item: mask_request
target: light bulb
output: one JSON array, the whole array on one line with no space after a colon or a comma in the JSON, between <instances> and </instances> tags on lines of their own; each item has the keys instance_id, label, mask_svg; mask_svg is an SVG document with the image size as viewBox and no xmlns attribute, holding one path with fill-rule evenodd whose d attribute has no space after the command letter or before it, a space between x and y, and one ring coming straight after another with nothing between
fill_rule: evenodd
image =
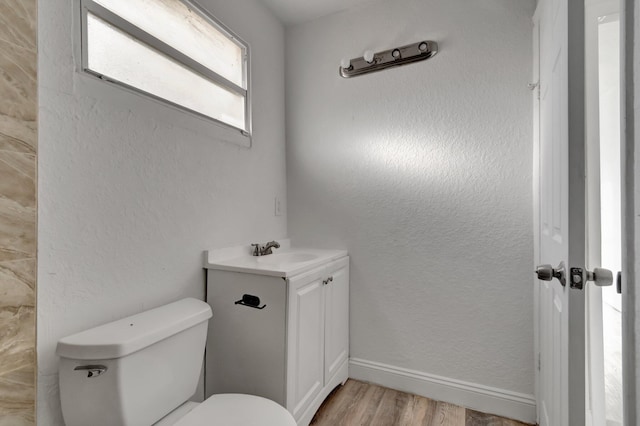
<instances>
[{"instance_id":1,"label":"light bulb","mask_svg":"<svg viewBox=\"0 0 640 426\"><path fill-rule=\"evenodd\" d=\"M364 53L363 57L367 63L372 63L374 59L374 55L373 51L369 50L366 50Z\"/></svg>"}]
</instances>

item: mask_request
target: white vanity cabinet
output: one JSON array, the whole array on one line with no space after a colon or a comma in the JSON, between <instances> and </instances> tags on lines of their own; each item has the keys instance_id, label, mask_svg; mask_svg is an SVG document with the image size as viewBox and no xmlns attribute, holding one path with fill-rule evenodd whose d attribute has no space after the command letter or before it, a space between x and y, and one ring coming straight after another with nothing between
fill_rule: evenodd
<instances>
[{"instance_id":1,"label":"white vanity cabinet","mask_svg":"<svg viewBox=\"0 0 640 426\"><path fill-rule=\"evenodd\" d=\"M207 397L216 393L246 393L262 396L278 402L291 412L299 425L307 426L328 393L348 378L349 328L349 257L345 256L330 260L302 273L282 277L212 269L207 269L207 299L213 310L213 316L210 321L206 352L205 391ZM241 301L245 294L258 297L261 303L255 307L243 305Z\"/></svg>"}]
</instances>

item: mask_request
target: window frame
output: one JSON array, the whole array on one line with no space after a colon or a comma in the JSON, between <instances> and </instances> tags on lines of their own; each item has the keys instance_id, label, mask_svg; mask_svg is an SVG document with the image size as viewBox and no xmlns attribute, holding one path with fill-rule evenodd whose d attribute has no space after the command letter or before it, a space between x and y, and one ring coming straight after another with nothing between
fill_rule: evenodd
<instances>
[{"instance_id":1,"label":"window frame","mask_svg":"<svg viewBox=\"0 0 640 426\"><path fill-rule=\"evenodd\" d=\"M123 88L193 115L237 131L243 136L251 138L252 132L252 96L250 72L251 57L249 44L244 41L197 3L191 0L177 0L184 4L190 9L201 16L243 50L242 78L246 89L234 83L181 52L175 48L150 34L92 0L80 0L81 16L81 35L80 39L81 61L81 70L87 74L118 87ZM243 96L245 100L244 105L245 130L189 108L92 70L88 67L88 44L87 17L89 13L95 16L142 43L155 50L200 76L218 85L224 89Z\"/></svg>"}]
</instances>

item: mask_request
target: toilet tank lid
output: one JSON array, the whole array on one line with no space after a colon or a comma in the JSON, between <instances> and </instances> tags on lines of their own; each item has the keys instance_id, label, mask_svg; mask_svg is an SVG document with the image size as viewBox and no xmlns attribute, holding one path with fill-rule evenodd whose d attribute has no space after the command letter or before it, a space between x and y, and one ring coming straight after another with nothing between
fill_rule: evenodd
<instances>
[{"instance_id":1,"label":"toilet tank lid","mask_svg":"<svg viewBox=\"0 0 640 426\"><path fill-rule=\"evenodd\" d=\"M187 298L103 325L60 339L58 343L56 353L61 357L82 360L99 360L120 358L135 352L207 320L212 316L211 307L203 301L193 298Z\"/></svg>"}]
</instances>

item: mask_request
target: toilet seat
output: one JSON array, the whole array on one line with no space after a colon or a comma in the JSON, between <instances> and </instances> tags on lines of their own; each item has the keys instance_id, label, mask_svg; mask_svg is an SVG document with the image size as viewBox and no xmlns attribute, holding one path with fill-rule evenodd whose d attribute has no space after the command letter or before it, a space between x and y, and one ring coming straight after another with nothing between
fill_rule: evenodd
<instances>
[{"instance_id":1,"label":"toilet seat","mask_svg":"<svg viewBox=\"0 0 640 426\"><path fill-rule=\"evenodd\" d=\"M261 397L242 394L216 394L204 401L177 422L174 426L296 426L295 420L287 410L273 401Z\"/></svg>"}]
</instances>

